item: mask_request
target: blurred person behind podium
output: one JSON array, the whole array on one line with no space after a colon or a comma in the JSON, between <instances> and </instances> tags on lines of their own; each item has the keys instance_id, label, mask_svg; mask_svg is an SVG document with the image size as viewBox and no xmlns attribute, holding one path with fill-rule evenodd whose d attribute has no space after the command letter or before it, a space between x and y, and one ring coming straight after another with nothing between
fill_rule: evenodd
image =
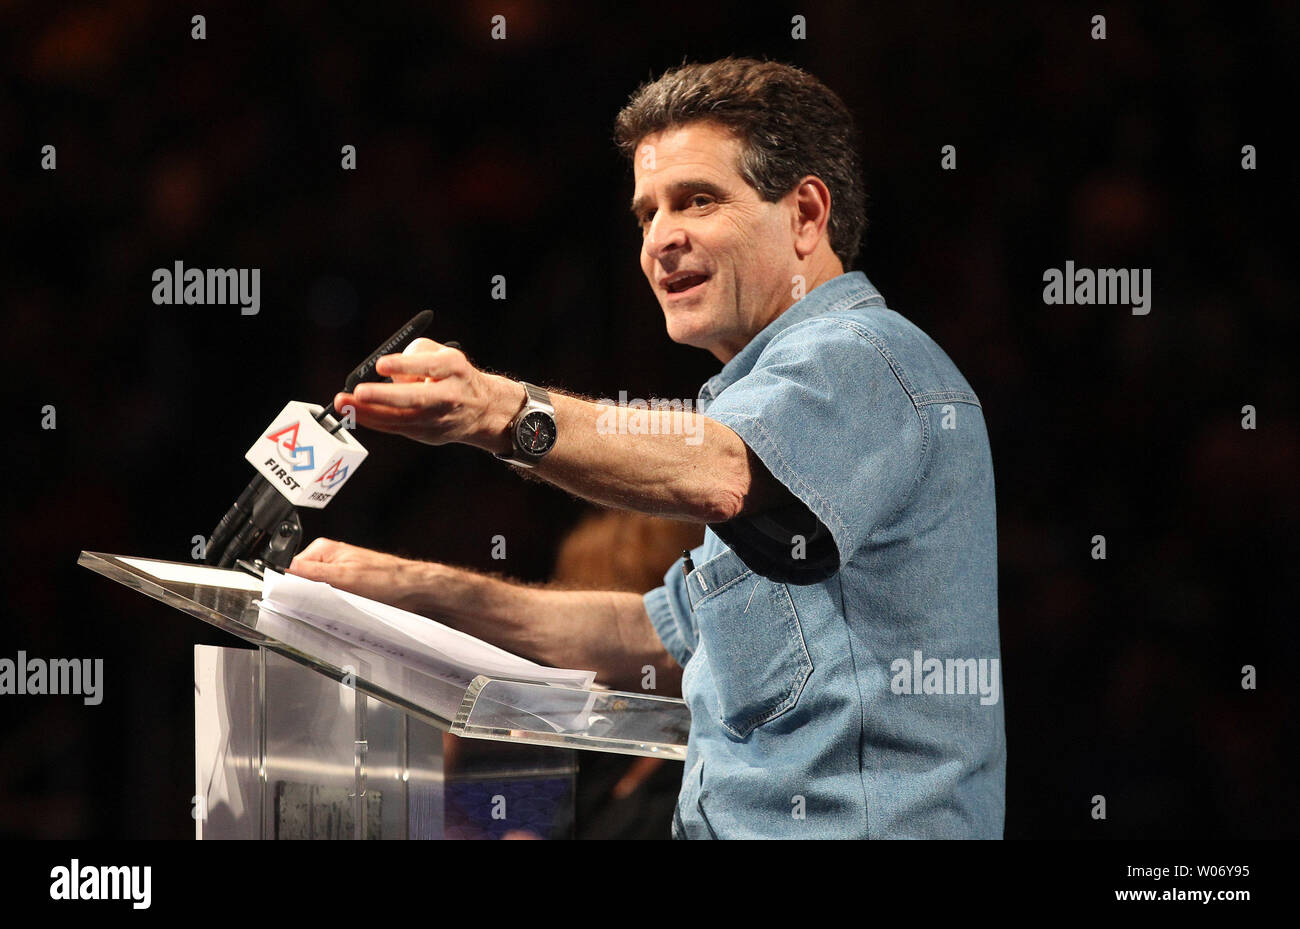
<instances>
[{"instance_id":1,"label":"blurred person behind podium","mask_svg":"<svg viewBox=\"0 0 1300 929\"><path fill-rule=\"evenodd\" d=\"M622 510L603 510L587 513L560 543L552 579L554 586L593 590L617 590L643 594L660 585L664 573L678 560L682 551L702 544L703 527ZM576 839L667 839L682 772L681 766L661 758L637 757L586 751L580 753L575 807Z\"/></svg>"}]
</instances>

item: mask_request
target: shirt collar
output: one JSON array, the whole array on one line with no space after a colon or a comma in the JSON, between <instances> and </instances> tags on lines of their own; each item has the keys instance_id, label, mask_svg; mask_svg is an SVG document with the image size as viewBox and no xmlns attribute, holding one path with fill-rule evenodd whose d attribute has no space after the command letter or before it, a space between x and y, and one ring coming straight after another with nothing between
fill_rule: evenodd
<instances>
[{"instance_id":1,"label":"shirt collar","mask_svg":"<svg viewBox=\"0 0 1300 929\"><path fill-rule=\"evenodd\" d=\"M699 398L704 403L712 402L723 390L752 370L762 352L773 338L782 331L800 321L840 310L879 296L879 292L862 271L852 271L840 275L818 286L788 308L762 330L716 374L701 387Z\"/></svg>"}]
</instances>

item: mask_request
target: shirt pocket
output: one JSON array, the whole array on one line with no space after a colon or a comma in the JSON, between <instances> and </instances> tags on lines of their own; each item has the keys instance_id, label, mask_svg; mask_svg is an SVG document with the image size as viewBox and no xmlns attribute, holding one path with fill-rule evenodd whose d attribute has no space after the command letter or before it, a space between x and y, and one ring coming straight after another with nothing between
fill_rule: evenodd
<instances>
[{"instance_id":1,"label":"shirt pocket","mask_svg":"<svg viewBox=\"0 0 1300 929\"><path fill-rule=\"evenodd\" d=\"M751 572L733 551L728 550L700 566L687 578L698 632L709 662L720 708L720 722L728 734L737 739L745 739L751 731L793 709L813 668L796 610L787 586Z\"/></svg>"}]
</instances>

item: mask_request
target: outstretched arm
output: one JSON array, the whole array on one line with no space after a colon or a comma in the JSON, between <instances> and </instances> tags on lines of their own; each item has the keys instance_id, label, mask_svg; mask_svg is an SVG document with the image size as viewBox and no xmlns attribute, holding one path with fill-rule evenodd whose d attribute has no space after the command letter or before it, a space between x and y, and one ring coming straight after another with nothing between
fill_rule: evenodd
<instances>
[{"instance_id":1,"label":"outstretched arm","mask_svg":"<svg viewBox=\"0 0 1300 929\"><path fill-rule=\"evenodd\" d=\"M294 559L289 572L430 617L534 661L551 666L596 670L599 682L620 690L641 691L647 665L653 669L657 696L676 696L680 691L681 669L663 647L651 624L640 594L610 591L582 591L532 587L437 563L414 561L323 538L315 540Z\"/></svg>"},{"instance_id":2,"label":"outstretched arm","mask_svg":"<svg viewBox=\"0 0 1300 929\"><path fill-rule=\"evenodd\" d=\"M616 410L580 398L552 393L559 435L555 446L531 474L595 503L701 523L718 523L794 500L731 429L694 411L625 410L627 428L610 428ZM354 406L358 424L436 445L459 441L494 453L510 451L507 426L524 401L524 388L516 381L477 370L460 351L421 338L404 354L383 357L376 370L395 379L393 384L367 383L335 398L335 409Z\"/></svg>"}]
</instances>

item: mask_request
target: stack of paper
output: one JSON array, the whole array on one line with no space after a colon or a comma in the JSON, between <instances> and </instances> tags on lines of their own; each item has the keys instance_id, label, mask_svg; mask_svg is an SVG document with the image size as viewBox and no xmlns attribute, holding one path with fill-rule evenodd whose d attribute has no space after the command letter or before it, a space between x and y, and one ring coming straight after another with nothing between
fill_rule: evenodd
<instances>
[{"instance_id":1,"label":"stack of paper","mask_svg":"<svg viewBox=\"0 0 1300 929\"><path fill-rule=\"evenodd\" d=\"M596 672L550 668L523 658L423 616L294 575L285 575L266 569L262 590L262 607L303 622L332 635L384 655L404 665L467 685L477 675L534 683L590 688Z\"/></svg>"}]
</instances>

